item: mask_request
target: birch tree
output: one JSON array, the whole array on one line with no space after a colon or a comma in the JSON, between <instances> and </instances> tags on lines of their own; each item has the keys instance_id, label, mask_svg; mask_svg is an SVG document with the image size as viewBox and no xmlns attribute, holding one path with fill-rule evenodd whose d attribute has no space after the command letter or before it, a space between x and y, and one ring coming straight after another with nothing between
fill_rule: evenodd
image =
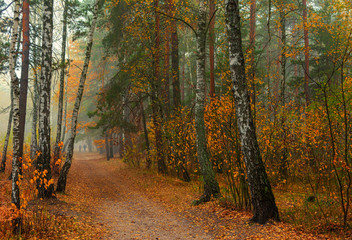
<instances>
[{"instance_id":1,"label":"birch tree","mask_svg":"<svg viewBox=\"0 0 352 240\"><path fill-rule=\"evenodd\" d=\"M20 209L20 199L19 178L19 174L21 166L20 152L19 129L19 120L20 116L19 107L19 101L20 93L19 84L19 80L16 75L15 71L16 59L16 52L15 45L18 38L19 15L20 7L20 0L14 0L15 5L13 25L12 34L10 45L10 49L9 66L11 81L11 86L13 93L13 149L12 172L12 187L11 202L15 205L18 210ZM14 231L19 233L21 222L21 217L16 217L13 221Z\"/></svg>"},{"instance_id":2,"label":"birch tree","mask_svg":"<svg viewBox=\"0 0 352 240\"><path fill-rule=\"evenodd\" d=\"M93 17L90 29L88 36L88 41L86 50L85 55L85 59L82 71L81 73L80 80L75 102L71 120L71 124L70 135L68 140L68 144L66 160L60 172L59 179L58 179L56 191L59 192L65 192L68 173L71 166L74 148L74 143L76 135L77 129L77 123L80 106L84 90L86 78L87 78L87 73L90 60L91 56L91 52L93 43L93 37L96 25L98 15L99 5L99 0L97 0L94 6Z\"/></svg>"},{"instance_id":3,"label":"birch tree","mask_svg":"<svg viewBox=\"0 0 352 240\"><path fill-rule=\"evenodd\" d=\"M226 23L229 46L229 59L231 74L231 78L233 82L233 88L238 129L241 143L241 147L247 171L248 184L250 189L254 215L251 221L264 224L270 219L279 220L279 216L273 193L262 160L258 144L253 120L251 110L249 93L247 87L244 62L244 57L242 48L242 44L240 23L239 4L238 0L226 0L225 6L226 8Z\"/></svg>"},{"instance_id":4,"label":"birch tree","mask_svg":"<svg viewBox=\"0 0 352 240\"><path fill-rule=\"evenodd\" d=\"M212 195L216 197L220 194L220 191L218 183L215 177L215 173L210 162L207 148L206 135L206 131L204 118L205 100L205 88L206 84L205 79L205 71L206 49L206 34L207 30L206 27L207 21L206 2L208 1L201 0L200 4L198 20L197 41L197 82L196 93L195 116L196 139L197 141L197 156L199 161L201 173L203 177L204 185L204 192L200 199L192 203L195 205L204 202L209 201Z\"/></svg>"},{"instance_id":5,"label":"birch tree","mask_svg":"<svg viewBox=\"0 0 352 240\"><path fill-rule=\"evenodd\" d=\"M37 162L37 169L42 176L37 180L38 198L52 198L54 191L54 186L49 183L51 176L51 167L50 162L51 158L50 133L50 106L51 88L52 66L52 53L53 31L53 0L44 0L43 16L42 18L43 24L42 47L41 83L40 88L39 120L39 154Z\"/></svg>"}]
</instances>

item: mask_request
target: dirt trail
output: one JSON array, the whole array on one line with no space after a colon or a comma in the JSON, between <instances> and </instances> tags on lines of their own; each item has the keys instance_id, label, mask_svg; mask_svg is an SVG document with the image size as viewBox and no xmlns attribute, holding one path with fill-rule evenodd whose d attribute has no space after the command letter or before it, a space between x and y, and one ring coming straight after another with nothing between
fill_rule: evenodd
<instances>
[{"instance_id":1,"label":"dirt trail","mask_svg":"<svg viewBox=\"0 0 352 240\"><path fill-rule=\"evenodd\" d=\"M69 178L78 183L85 186L81 188L88 190L79 192L80 200L84 199L94 203L90 210L93 216L103 225L107 232L103 239L117 239L121 240L140 239L147 240L154 239L215 239L209 234L205 233L203 229L186 219L179 216L163 207L163 206L144 196L125 172L118 169L109 168L102 156L95 154L76 153L72 169ZM68 187L70 190L70 184L73 182L69 180Z\"/></svg>"},{"instance_id":2,"label":"dirt trail","mask_svg":"<svg viewBox=\"0 0 352 240\"><path fill-rule=\"evenodd\" d=\"M196 197L197 191L188 184L179 182L175 179L156 175L129 168L118 160L106 161L105 157L97 154L75 153L72 168L69 175L66 195L58 196L72 209L64 212L66 207L61 208L64 215L74 216L81 222L87 223L99 231L99 237L93 239L110 239L125 240L136 239L149 240L198 239L202 240L213 239L234 239L238 240L247 239L306 239L333 239L326 237L302 233L295 230L290 225L283 223L276 223L263 225L249 224L250 213L238 212L219 207L216 202L212 202L192 208L189 204Z\"/></svg>"}]
</instances>

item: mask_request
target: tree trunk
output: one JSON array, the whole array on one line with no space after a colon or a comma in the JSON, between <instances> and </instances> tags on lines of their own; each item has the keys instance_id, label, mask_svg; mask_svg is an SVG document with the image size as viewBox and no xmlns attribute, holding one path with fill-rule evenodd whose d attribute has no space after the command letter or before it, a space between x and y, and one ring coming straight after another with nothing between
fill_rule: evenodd
<instances>
[{"instance_id":1,"label":"tree trunk","mask_svg":"<svg viewBox=\"0 0 352 240\"><path fill-rule=\"evenodd\" d=\"M146 123L146 119L144 109L143 101L141 100L140 99L141 110L143 125L145 140L147 154L146 163L146 168L149 169L151 168L152 163L150 157L150 146L149 142L148 131Z\"/></svg>"},{"instance_id":2,"label":"tree trunk","mask_svg":"<svg viewBox=\"0 0 352 240\"><path fill-rule=\"evenodd\" d=\"M160 17L158 11L158 6L159 0L154 0L155 22L155 41L154 45L155 49L154 55L154 79L152 80L151 89L152 104L153 120L155 131L155 136L157 156L158 173L167 173L167 169L164 158L163 143L163 138L162 131L161 127L162 121L161 109L159 96L160 88L160 55L159 51L160 47Z\"/></svg>"},{"instance_id":3,"label":"tree trunk","mask_svg":"<svg viewBox=\"0 0 352 240\"><path fill-rule=\"evenodd\" d=\"M25 129L26 115L27 98L28 86L29 62L29 48L30 44L29 33L30 35L29 28L29 0L24 0L22 10L22 29L23 33L22 50L22 66L21 70L20 93L20 109L19 136L20 144L19 157L22 158L23 156L23 149Z\"/></svg>"},{"instance_id":4,"label":"tree trunk","mask_svg":"<svg viewBox=\"0 0 352 240\"><path fill-rule=\"evenodd\" d=\"M36 156L36 153L38 149L37 132L38 112L38 108L37 103L39 99L39 93L38 78L38 74L36 73L35 72L34 89L33 88L34 95L33 100L32 121L31 143L30 150L30 156L32 160L35 160Z\"/></svg>"},{"instance_id":5,"label":"tree trunk","mask_svg":"<svg viewBox=\"0 0 352 240\"><path fill-rule=\"evenodd\" d=\"M63 116L63 105L64 95L65 73L65 68L66 70L65 62L66 52L67 30L67 20L68 4L67 0L64 1L65 7L64 5L63 20L62 41L61 62L60 83L59 98L58 109L57 128L57 132L56 139L54 147L54 166L56 169L56 162L60 157L60 152L61 148L60 144L61 140L62 120Z\"/></svg>"},{"instance_id":6,"label":"tree trunk","mask_svg":"<svg viewBox=\"0 0 352 240\"><path fill-rule=\"evenodd\" d=\"M104 135L105 135L105 146L107 161L109 161L110 160L109 147L108 134L106 131Z\"/></svg>"},{"instance_id":7,"label":"tree trunk","mask_svg":"<svg viewBox=\"0 0 352 240\"><path fill-rule=\"evenodd\" d=\"M310 102L310 97L309 88L308 83L309 85L309 42L308 33L307 14L307 0L304 0L302 1L303 5L303 18L304 34L304 38L305 46L304 50L305 56L305 67L304 71L305 87L304 86L306 101L306 105L308 106Z\"/></svg>"},{"instance_id":8,"label":"tree trunk","mask_svg":"<svg viewBox=\"0 0 352 240\"><path fill-rule=\"evenodd\" d=\"M33 165L36 165L36 153L38 149L37 129L38 121L38 113L39 91L39 84L38 82L39 76L37 68L39 64L38 57L39 59L37 48L35 47L33 51L34 65L32 69L34 73L33 92L34 95L32 99L33 108L32 113L32 123L31 138L30 155L31 159L35 161ZM40 37L35 36L35 45L41 45L41 42ZM38 24L37 19L35 14L34 16L34 20L35 24Z\"/></svg>"},{"instance_id":9,"label":"tree trunk","mask_svg":"<svg viewBox=\"0 0 352 240\"><path fill-rule=\"evenodd\" d=\"M171 44L172 48L171 52L172 74L173 97L173 106L174 110L178 109L181 105L181 94L180 90L179 69L179 60L178 45L179 39L178 41L177 23L175 19L171 19ZM172 15L174 15L175 11L174 0L169 0L169 8Z\"/></svg>"},{"instance_id":10,"label":"tree trunk","mask_svg":"<svg viewBox=\"0 0 352 240\"><path fill-rule=\"evenodd\" d=\"M287 163L288 151L286 146L287 138L285 123L286 121L285 107L286 99L286 64L287 60L286 55L286 13L284 4L285 4L284 0L280 1L280 16L281 38L281 92L281 104L282 110L281 123L282 135L283 145L280 167L280 173L282 178L285 179L287 178Z\"/></svg>"},{"instance_id":11,"label":"tree trunk","mask_svg":"<svg viewBox=\"0 0 352 240\"><path fill-rule=\"evenodd\" d=\"M247 170L247 175L249 186L251 193L251 198L253 207L254 215L251 221L264 224L270 219L279 220L279 216L275 201L261 156L256 136L251 110L249 94L247 88L245 73L244 58L243 54L240 24L239 6L237 0L227 0L225 4L226 8L226 25L228 34L229 48L229 58L231 74L232 79L238 128L241 142L241 147Z\"/></svg>"},{"instance_id":12,"label":"tree trunk","mask_svg":"<svg viewBox=\"0 0 352 240\"><path fill-rule=\"evenodd\" d=\"M204 119L205 103L205 71L206 49L206 0L201 0L200 4L198 20L197 45L197 83L196 92L195 115L196 141L197 139L197 156L200 166L201 173L203 177L204 185L204 192L200 199L192 203L196 205L200 203L210 201L212 194L214 197L218 197L220 193L219 185L215 177L215 173L210 162L207 147L207 143L205 123Z\"/></svg>"},{"instance_id":13,"label":"tree trunk","mask_svg":"<svg viewBox=\"0 0 352 240\"><path fill-rule=\"evenodd\" d=\"M68 87L68 79L66 76L65 83L65 103L63 117L63 124L62 137L61 141L65 143L66 130L67 126L67 109L68 101L67 97ZM62 151L64 152L64 148Z\"/></svg>"},{"instance_id":14,"label":"tree trunk","mask_svg":"<svg viewBox=\"0 0 352 240\"><path fill-rule=\"evenodd\" d=\"M215 41L215 34L214 30L215 26L215 4L214 0L210 0L209 13L209 19L211 19L209 27L209 51L210 71L210 94L209 94L211 98L215 97L215 82L214 63L214 57L215 53L214 49Z\"/></svg>"},{"instance_id":15,"label":"tree trunk","mask_svg":"<svg viewBox=\"0 0 352 240\"><path fill-rule=\"evenodd\" d=\"M81 73L79 85L74 107L72 116L72 120L68 145L66 160L60 172L56 192L65 192L68 172L71 166L74 148L74 143L76 135L78 115L81 102L84 90L85 83L87 75L93 42L93 37L96 25L98 14L98 10L99 10L98 6L99 0L96 0L94 7L94 13L93 17L90 31L88 37L88 41L85 55L85 59L83 69Z\"/></svg>"},{"instance_id":16,"label":"tree trunk","mask_svg":"<svg viewBox=\"0 0 352 240\"><path fill-rule=\"evenodd\" d=\"M53 0L44 0L43 19L42 54L42 60L40 92L39 117L39 154L37 162L37 170L42 176L38 178L37 182L38 198L51 198L54 194L54 188L53 184L49 184L49 180L51 179L51 166L50 162L51 158L50 133L50 108L52 67L52 54L53 32Z\"/></svg>"},{"instance_id":17,"label":"tree trunk","mask_svg":"<svg viewBox=\"0 0 352 240\"><path fill-rule=\"evenodd\" d=\"M109 144L109 152L110 158L113 158L114 156L113 145L114 147L113 135L111 132L108 136Z\"/></svg>"},{"instance_id":18,"label":"tree trunk","mask_svg":"<svg viewBox=\"0 0 352 240\"><path fill-rule=\"evenodd\" d=\"M170 30L169 25L167 22L165 28L165 46L164 65L164 78L165 76L164 89L163 99L164 105L163 103L165 114L165 116L168 118L170 114L170 90L169 92L170 86L170 78L169 74L170 64L169 65L170 59Z\"/></svg>"},{"instance_id":19,"label":"tree trunk","mask_svg":"<svg viewBox=\"0 0 352 240\"><path fill-rule=\"evenodd\" d=\"M256 26L256 0L251 0L250 13L250 45L249 49L250 51L250 70L248 74L249 75L251 80L252 92L251 97L253 109L254 124L255 124L256 114L256 96L255 75L255 46Z\"/></svg>"},{"instance_id":20,"label":"tree trunk","mask_svg":"<svg viewBox=\"0 0 352 240\"><path fill-rule=\"evenodd\" d=\"M121 129L121 133L120 131L118 138L119 140L119 155L121 159L124 155L124 138L123 129Z\"/></svg>"},{"instance_id":21,"label":"tree trunk","mask_svg":"<svg viewBox=\"0 0 352 240\"><path fill-rule=\"evenodd\" d=\"M18 183L20 179L19 180L19 175L21 166L20 151L20 144L19 121L20 117L19 106L19 101L20 93L19 84L19 80L16 75L15 71L16 59L16 54L15 45L18 38L19 13L20 9L20 2L17 0L15 0L15 4L13 24L12 35L10 45L9 68L11 79L11 88L13 92L13 149L12 172L11 176L12 180L12 186L11 201L16 207L18 211L20 208L20 191ZM21 228L21 218L17 216L13 221L14 232L19 233Z\"/></svg>"}]
</instances>

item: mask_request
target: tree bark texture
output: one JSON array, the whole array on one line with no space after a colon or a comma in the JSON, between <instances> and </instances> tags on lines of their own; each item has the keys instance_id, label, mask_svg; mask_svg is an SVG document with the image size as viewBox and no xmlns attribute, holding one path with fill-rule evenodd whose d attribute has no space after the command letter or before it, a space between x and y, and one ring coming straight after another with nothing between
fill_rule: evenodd
<instances>
[{"instance_id":1,"label":"tree bark texture","mask_svg":"<svg viewBox=\"0 0 352 240\"><path fill-rule=\"evenodd\" d=\"M39 116L39 154L37 162L37 170L42 175L38 178L37 182L38 198L52 198L54 193L54 188L53 184L49 184L49 180L51 179L51 167L50 162L51 158L50 133L50 108L51 88L52 66L52 55L53 33L53 0L44 0L43 17L42 16L43 23L42 50L42 61L41 76L40 93Z\"/></svg>"},{"instance_id":2,"label":"tree bark texture","mask_svg":"<svg viewBox=\"0 0 352 240\"><path fill-rule=\"evenodd\" d=\"M87 78L87 73L91 56L91 52L93 43L93 37L96 25L98 14L99 6L99 0L95 2L94 8L93 17L88 37L88 41L86 50L85 55L85 59L83 67L80 78L80 80L73 111L72 115L71 124L70 134L68 144L66 159L64 164L60 172L56 192L65 192L68 173L71 166L74 148L74 143L76 135L77 129L77 123L80 106L84 90L86 78Z\"/></svg>"},{"instance_id":3,"label":"tree bark texture","mask_svg":"<svg viewBox=\"0 0 352 240\"><path fill-rule=\"evenodd\" d=\"M33 91L34 93L32 104L33 102L32 119L31 139L30 154L30 156L33 161L36 157L36 153L38 149L37 133L38 113L38 108L37 103L39 99L39 94L38 77L36 73L35 76Z\"/></svg>"},{"instance_id":4,"label":"tree bark texture","mask_svg":"<svg viewBox=\"0 0 352 240\"><path fill-rule=\"evenodd\" d=\"M167 168L165 163L163 147L163 138L161 126L162 122L162 118L160 102L159 96L160 94L160 51L159 53L160 45L160 16L158 12L158 8L159 0L154 0L155 22L155 31L154 54L154 78L151 85L152 110L153 114L152 114L155 131L155 136L157 156L157 164L159 173L167 173Z\"/></svg>"},{"instance_id":5,"label":"tree bark texture","mask_svg":"<svg viewBox=\"0 0 352 240\"><path fill-rule=\"evenodd\" d=\"M206 85L205 78L206 45L206 22L207 18L206 7L206 1L202 0L200 4L198 20L197 43L197 83L196 92L195 115L196 140L197 144L197 156L200 166L201 173L203 177L204 185L204 192L199 202L205 202L210 200L211 196L217 197L220 193L219 185L215 177L215 173L210 162L207 148L206 135L206 131L204 118L205 104L205 89Z\"/></svg>"},{"instance_id":6,"label":"tree bark texture","mask_svg":"<svg viewBox=\"0 0 352 240\"><path fill-rule=\"evenodd\" d=\"M11 177L12 183L11 202L15 205L18 210L20 209L20 191L18 183L20 179L19 176L21 166L20 149L20 144L19 121L20 117L19 106L19 101L20 93L19 84L19 80L16 75L15 71L16 59L16 52L15 45L18 38L19 15L20 7L20 0L14 0L15 4L13 24L12 35L10 45L9 68L10 72L11 82L11 86L13 93L13 151L12 170ZM13 220L14 231L17 232L20 230L21 217L18 217Z\"/></svg>"},{"instance_id":7,"label":"tree bark texture","mask_svg":"<svg viewBox=\"0 0 352 240\"><path fill-rule=\"evenodd\" d=\"M279 220L279 216L274 197L265 169L261 156L256 136L250 105L250 99L247 87L245 73L244 58L243 54L240 24L239 5L238 0L227 0L225 4L226 10L226 25L228 34L229 48L229 60L231 73L231 77L233 82L233 88L238 126L241 144L241 148L246 166L248 182L251 194L251 198L254 214L252 221L264 224L270 219Z\"/></svg>"}]
</instances>

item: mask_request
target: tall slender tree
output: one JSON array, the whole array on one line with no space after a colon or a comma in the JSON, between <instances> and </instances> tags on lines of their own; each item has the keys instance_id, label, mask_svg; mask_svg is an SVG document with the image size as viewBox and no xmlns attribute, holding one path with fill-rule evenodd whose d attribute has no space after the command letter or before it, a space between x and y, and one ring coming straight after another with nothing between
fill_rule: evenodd
<instances>
[{"instance_id":1,"label":"tall slender tree","mask_svg":"<svg viewBox=\"0 0 352 240\"><path fill-rule=\"evenodd\" d=\"M11 176L12 180L12 187L11 202L15 205L18 210L20 209L20 200L19 177L21 165L20 148L20 131L19 127L20 117L20 112L19 108L20 102L20 97L19 80L17 76L15 70L16 66L16 52L15 45L18 38L19 15L20 7L20 0L15 0L14 17L13 22L12 35L10 45L10 49L9 66L11 81L11 86L13 93L13 149L12 172ZM21 217L16 217L13 222L14 232L19 232L21 227Z\"/></svg>"},{"instance_id":2,"label":"tall slender tree","mask_svg":"<svg viewBox=\"0 0 352 240\"><path fill-rule=\"evenodd\" d=\"M39 94L40 76L38 68L40 60L40 55L38 49L39 48L35 46L41 46L41 39L38 33L34 37L33 57L33 65L32 70L34 73L34 77L32 89L32 106L33 104L32 111L32 125L31 134L30 155L31 159L35 160L36 158L36 154L38 150L38 138L37 134L38 118L38 112ZM36 26L40 26L40 22L37 16L37 15L41 13L37 10L36 14L33 15L33 21Z\"/></svg>"},{"instance_id":3,"label":"tall slender tree","mask_svg":"<svg viewBox=\"0 0 352 240\"><path fill-rule=\"evenodd\" d=\"M178 38L177 23L176 21L173 17L171 20L171 54L172 72L172 76L173 98L173 105L174 109L180 108L181 102L180 82L179 77L179 42ZM175 13L175 4L174 0L169 0L169 9L171 14L174 15Z\"/></svg>"},{"instance_id":4,"label":"tall slender tree","mask_svg":"<svg viewBox=\"0 0 352 240\"><path fill-rule=\"evenodd\" d=\"M152 113L153 122L155 129L155 136L157 156L157 161L158 171L161 173L167 173L167 170L163 148L163 144L162 125L161 127L162 122L162 118L160 102L159 96L160 94L160 34L160 16L158 11L159 5L159 0L154 1L155 25L155 29L154 52L154 56L153 60L154 70L154 78L152 79L151 88Z\"/></svg>"},{"instance_id":5,"label":"tall slender tree","mask_svg":"<svg viewBox=\"0 0 352 240\"><path fill-rule=\"evenodd\" d=\"M209 53L210 73L210 97L214 97L215 95L215 67L215 18L215 12L216 14L215 7L215 2L214 0L210 0L209 7L209 17L210 21L209 30Z\"/></svg>"},{"instance_id":6,"label":"tall slender tree","mask_svg":"<svg viewBox=\"0 0 352 240\"><path fill-rule=\"evenodd\" d=\"M309 84L309 43L308 32L307 13L307 0L302 0L303 8L303 16L304 36L304 41L305 45L304 49L305 59L304 78L305 79L304 86L305 95L306 101L306 105L309 105L310 101Z\"/></svg>"},{"instance_id":7,"label":"tall slender tree","mask_svg":"<svg viewBox=\"0 0 352 240\"><path fill-rule=\"evenodd\" d=\"M98 16L99 5L100 1L96 0L95 5L94 3L93 17L90 29L88 36L87 49L86 47L85 58L83 68L81 73L80 80L77 93L73 111L71 120L71 124L70 135L68 141L67 156L64 164L60 172L59 179L58 179L56 191L59 192L64 192L66 188L67 176L72 163L72 160L74 148L74 143L76 135L77 129L77 123L79 111L84 90L90 60L94 33Z\"/></svg>"},{"instance_id":8,"label":"tall slender tree","mask_svg":"<svg viewBox=\"0 0 352 240\"><path fill-rule=\"evenodd\" d=\"M249 49L250 53L250 70L248 74L249 77L251 81L251 85L252 89L251 88L252 95L251 93L252 106L254 107L253 112L254 122L255 124L256 112L256 95L255 74L255 47L256 27L256 0L251 0L250 11L250 31L249 35L250 41Z\"/></svg>"},{"instance_id":9,"label":"tall slender tree","mask_svg":"<svg viewBox=\"0 0 352 240\"><path fill-rule=\"evenodd\" d=\"M225 4L226 10L226 24L229 46L229 60L233 87L238 128L241 142L241 147L247 171L248 184L250 189L254 215L251 221L264 224L270 219L279 220L279 215L274 196L262 160L256 136L250 103L250 99L247 87L245 71L244 58L242 47L241 30L239 4L239 0L226 0Z\"/></svg>"},{"instance_id":10,"label":"tall slender tree","mask_svg":"<svg viewBox=\"0 0 352 240\"><path fill-rule=\"evenodd\" d=\"M198 19L197 42L197 82L196 93L195 116L196 139L197 141L197 155L200 166L201 173L203 177L204 185L204 192L200 199L193 202L194 205L204 202L209 201L212 195L213 196L217 197L220 193L219 185L216 179L215 174L210 161L207 147L206 136L206 131L204 118L205 104L205 71L206 49L206 35L207 31L206 27L207 23L207 14L206 10L207 2L206 0L201 0L200 3Z\"/></svg>"},{"instance_id":11,"label":"tall slender tree","mask_svg":"<svg viewBox=\"0 0 352 240\"><path fill-rule=\"evenodd\" d=\"M53 0L44 0L43 9L43 15L42 19L43 23L42 48L41 80L40 89L39 119L39 154L37 162L37 169L42 176L37 181L38 198L51 198L54 193L54 188L53 184L45 185L50 182L51 176L51 167L50 162L51 158L50 133L50 108L51 88L52 66L52 55L53 33Z\"/></svg>"},{"instance_id":12,"label":"tall slender tree","mask_svg":"<svg viewBox=\"0 0 352 240\"><path fill-rule=\"evenodd\" d=\"M30 32L29 27L29 0L24 0L22 6L22 30L23 34L22 47L22 66L21 70L20 91L20 121L19 125L20 137L20 152L19 152L21 159L23 156L23 150L24 138L26 118L27 99L28 85L29 63L29 54L30 40L29 36Z\"/></svg>"}]
</instances>

